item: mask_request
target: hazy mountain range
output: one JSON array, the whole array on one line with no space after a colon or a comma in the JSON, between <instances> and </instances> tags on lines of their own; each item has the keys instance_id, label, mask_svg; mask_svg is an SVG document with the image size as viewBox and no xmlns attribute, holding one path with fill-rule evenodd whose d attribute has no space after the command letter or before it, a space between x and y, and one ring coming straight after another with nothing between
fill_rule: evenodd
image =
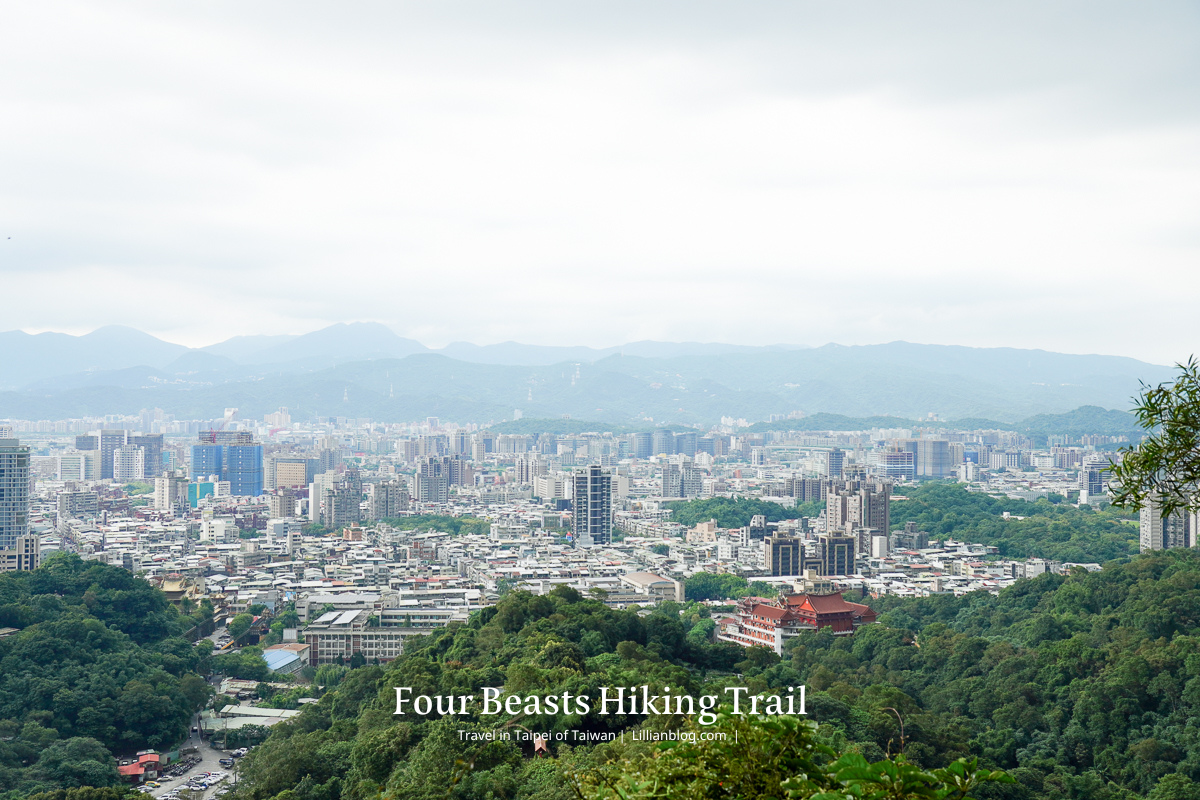
<instances>
[{"instance_id":1,"label":"hazy mountain range","mask_svg":"<svg viewBox=\"0 0 1200 800\"><path fill-rule=\"evenodd\" d=\"M552 347L506 343L484 346L457 343L435 351L375 323L339 324L301 336L241 336L197 350L170 343L128 327L110 326L82 336L12 331L0 334L0 417L47 419L161 408L184 418L211 418L232 406L251 418L287 405L296 419L337 415L398 422L436 415L448 420L484 422L511 419L516 408L531 417L588 419L613 423L711 423L723 416L743 417L752 422L797 410L864 416L984 418L1011 423L1034 415L1061 413L1084 405L1126 409L1141 384L1169 380L1174 370L1124 357L1056 354L1045 351L894 343L864 346L750 346L642 341L614 348Z\"/></svg>"}]
</instances>

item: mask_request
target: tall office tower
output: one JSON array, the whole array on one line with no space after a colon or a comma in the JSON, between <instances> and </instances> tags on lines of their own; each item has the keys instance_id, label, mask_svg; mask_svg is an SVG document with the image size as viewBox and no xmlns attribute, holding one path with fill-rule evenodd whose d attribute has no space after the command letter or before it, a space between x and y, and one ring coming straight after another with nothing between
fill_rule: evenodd
<instances>
[{"instance_id":1,"label":"tall office tower","mask_svg":"<svg viewBox=\"0 0 1200 800\"><path fill-rule=\"evenodd\" d=\"M915 454L911 451L894 447L871 454L871 459L875 472L885 478L901 481L915 479Z\"/></svg>"},{"instance_id":2,"label":"tall office tower","mask_svg":"<svg viewBox=\"0 0 1200 800\"><path fill-rule=\"evenodd\" d=\"M1168 516L1163 516L1161 502L1150 500L1140 509L1139 524L1140 552L1187 547L1196 547L1200 540L1200 513L1185 509L1177 511Z\"/></svg>"},{"instance_id":3,"label":"tall office tower","mask_svg":"<svg viewBox=\"0 0 1200 800\"><path fill-rule=\"evenodd\" d=\"M164 467L162 457L164 441L163 433L156 434L141 434L129 436L129 444L143 448L145 452L144 461L144 479L153 479L164 473Z\"/></svg>"},{"instance_id":4,"label":"tall office tower","mask_svg":"<svg viewBox=\"0 0 1200 800\"><path fill-rule=\"evenodd\" d=\"M92 481L96 479L96 451L86 451L68 452L58 456L57 473L57 479L61 481Z\"/></svg>"},{"instance_id":5,"label":"tall office tower","mask_svg":"<svg viewBox=\"0 0 1200 800\"><path fill-rule=\"evenodd\" d=\"M825 453L824 464L824 472L827 477L831 479L836 479L841 477L844 471L845 453L839 448L835 447Z\"/></svg>"},{"instance_id":6,"label":"tall office tower","mask_svg":"<svg viewBox=\"0 0 1200 800\"><path fill-rule=\"evenodd\" d=\"M294 495L286 493L281 493L271 494L267 496L268 506L269 513L272 519L280 519L294 517L296 514L296 499Z\"/></svg>"},{"instance_id":7,"label":"tall office tower","mask_svg":"<svg viewBox=\"0 0 1200 800\"><path fill-rule=\"evenodd\" d=\"M947 446L948 448L948 456L949 460L947 466L948 474L953 474L958 465L962 464L966 459L966 449L964 443L957 441L949 441Z\"/></svg>"},{"instance_id":8,"label":"tall office tower","mask_svg":"<svg viewBox=\"0 0 1200 800\"><path fill-rule=\"evenodd\" d=\"M1106 496L1108 482L1113 465L1110 456L1100 453L1094 453L1082 457L1078 478L1081 502L1093 502Z\"/></svg>"},{"instance_id":9,"label":"tall office tower","mask_svg":"<svg viewBox=\"0 0 1200 800\"><path fill-rule=\"evenodd\" d=\"M190 469L189 474L192 481L201 480L213 475L222 476L224 472L223 461L224 448L218 444L193 444L191 450Z\"/></svg>"},{"instance_id":10,"label":"tall office tower","mask_svg":"<svg viewBox=\"0 0 1200 800\"><path fill-rule=\"evenodd\" d=\"M129 444L118 447L113 453L112 477L114 481L124 483L132 481L143 481L146 475L145 464L146 453L144 448Z\"/></svg>"},{"instance_id":11,"label":"tall office tower","mask_svg":"<svg viewBox=\"0 0 1200 800\"><path fill-rule=\"evenodd\" d=\"M419 502L432 503L448 503L450 482L450 466L445 460L435 457L424 457L418 462L415 482L416 492L416 498Z\"/></svg>"},{"instance_id":12,"label":"tall office tower","mask_svg":"<svg viewBox=\"0 0 1200 800\"><path fill-rule=\"evenodd\" d=\"M430 464L437 461L441 466L441 472L445 477L447 487L472 485L474 481L474 474L468 460L458 455L452 456L430 456L422 457L418 463L418 474L422 464Z\"/></svg>"},{"instance_id":13,"label":"tall office tower","mask_svg":"<svg viewBox=\"0 0 1200 800\"><path fill-rule=\"evenodd\" d=\"M783 536L767 536L764 540L765 571L772 576L790 576L803 574L802 562L803 558L803 545L799 537Z\"/></svg>"},{"instance_id":14,"label":"tall office tower","mask_svg":"<svg viewBox=\"0 0 1200 800\"><path fill-rule=\"evenodd\" d=\"M317 450L317 464L316 471L319 473L335 470L342 460L340 449L330 446L323 446Z\"/></svg>"},{"instance_id":15,"label":"tall office tower","mask_svg":"<svg viewBox=\"0 0 1200 800\"><path fill-rule=\"evenodd\" d=\"M456 455L454 456L449 456L444 459L448 466L448 474L450 485L464 486L473 484L474 479L472 470L467 460L463 456Z\"/></svg>"},{"instance_id":16,"label":"tall office tower","mask_svg":"<svg viewBox=\"0 0 1200 800\"><path fill-rule=\"evenodd\" d=\"M613 522L612 503L612 475L593 465L573 474L573 531L576 547L608 546L611 542Z\"/></svg>"},{"instance_id":17,"label":"tall office tower","mask_svg":"<svg viewBox=\"0 0 1200 800\"><path fill-rule=\"evenodd\" d=\"M155 478L154 507L159 510L165 511L172 510L176 511L185 510L189 507L188 490L188 481L185 476L165 473Z\"/></svg>"},{"instance_id":18,"label":"tall office tower","mask_svg":"<svg viewBox=\"0 0 1200 800\"><path fill-rule=\"evenodd\" d=\"M818 539L821 551L821 574L827 576L842 575L846 576L854 574L856 537L850 536L845 536L830 534L819 534Z\"/></svg>"},{"instance_id":19,"label":"tall office tower","mask_svg":"<svg viewBox=\"0 0 1200 800\"><path fill-rule=\"evenodd\" d=\"M217 475L221 481L228 481L230 485L230 494L236 496L261 496L264 486L263 446L253 442L252 434L247 432L207 431L200 434L201 443L191 446L190 478L194 481Z\"/></svg>"},{"instance_id":20,"label":"tall office tower","mask_svg":"<svg viewBox=\"0 0 1200 800\"><path fill-rule=\"evenodd\" d=\"M342 477L335 471L332 470L315 475L309 487L309 520L319 522L322 518L322 508L327 490L336 488Z\"/></svg>"},{"instance_id":21,"label":"tall office tower","mask_svg":"<svg viewBox=\"0 0 1200 800\"><path fill-rule=\"evenodd\" d=\"M518 455L515 464L515 477L518 484L532 484L535 477L547 474L547 461L545 457L539 454Z\"/></svg>"},{"instance_id":22,"label":"tall office tower","mask_svg":"<svg viewBox=\"0 0 1200 800\"><path fill-rule=\"evenodd\" d=\"M873 529L878 533L887 536L890 532L890 503L892 484L885 482L878 482L874 484L867 484L858 489L859 503L859 523L864 527Z\"/></svg>"},{"instance_id":23,"label":"tall office tower","mask_svg":"<svg viewBox=\"0 0 1200 800\"><path fill-rule=\"evenodd\" d=\"M675 436L670 430L659 429L652 432L652 455L671 455L675 453Z\"/></svg>"},{"instance_id":24,"label":"tall office tower","mask_svg":"<svg viewBox=\"0 0 1200 800\"><path fill-rule=\"evenodd\" d=\"M632 454L634 458L641 459L645 459L654 454L653 438L653 434L649 432L638 432L631 435L632 439Z\"/></svg>"},{"instance_id":25,"label":"tall office tower","mask_svg":"<svg viewBox=\"0 0 1200 800\"><path fill-rule=\"evenodd\" d=\"M675 435L675 453L693 457L696 455L698 444L698 434L694 432L683 432Z\"/></svg>"},{"instance_id":26,"label":"tall office tower","mask_svg":"<svg viewBox=\"0 0 1200 800\"><path fill-rule=\"evenodd\" d=\"M25 570L36 569L40 562L40 548L39 537L29 533L29 506L31 490L30 456L28 446L21 445L17 438L0 439L0 571Z\"/></svg>"},{"instance_id":27,"label":"tall office tower","mask_svg":"<svg viewBox=\"0 0 1200 800\"><path fill-rule=\"evenodd\" d=\"M370 519L375 520L389 519L400 516L403 512L408 511L410 499L407 484L399 479L390 482L371 484L368 490L368 506Z\"/></svg>"},{"instance_id":28,"label":"tall office tower","mask_svg":"<svg viewBox=\"0 0 1200 800\"><path fill-rule=\"evenodd\" d=\"M682 465L680 469L681 476L682 497L697 497L701 495L703 491L703 472L694 464L689 462Z\"/></svg>"},{"instance_id":29,"label":"tall office tower","mask_svg":"<svg viewBox=\"0 0 1200 800\"><path fill-rule=\"evenodd\" d=\"M826 510L827 530L831 532L861 528L870 528L883 535L890 534L890 510L891 484L883 481L874 483L848 481L840 486L833 484L826 494Z\"/></svg>"},{"instance_id":30,"label":"tall office tower","mask_svg":"<svg viewBox=\"0 0 1200 800\"><path fill-rule=\"evenodd\" d=\"M317 472L318 460L297 455L285 454L276 454L264 458L264 489L271 491L282 488L295 489L307 486Z\"/></svg>"},{"instance_id":31,"label":"tall office tower","mask_svg":"<svg viewBox=\"0 0 1200 800\"><path fill-rule=\"evenodd\" d=\"M662 470L662 496L675 498L696 497L702 493L703 485L703 472L690 462L681 464L669 463L664 464Z\"/></svg>"},{"instance_id":32,"label":"tall office tower","mask_svg":"<svg viewBox=\"0 0 1200 800\"><path fill-rule=\"evenodd\" d=\"M451 454L456 454L466 456L470 455L471 436L467 431L459 430L449 434L449 450Z\"/></svg>"},{"instance_id":33,"label":"tall office tower","mask_svg":"<svg viewBox=\"0 0 1200 800\"><path fill-rule=\"evenodd\" d=\"M334 488L326 489L323 497L321 521L324 526L331 528L338 528L357 523L361 521L361 494L345 483L340 483Z\"/></svg>"},{"instance_id":34,"label":"tall office tower","mask_svg":"<svg viewBox=\"0 0 1200 800\"><path fill-rule=\"evenodd\" d=\"M447 454L449 450L449 437L444 434L432 434L420 436L418 440L421 456L442 456Z\"/></svg>"},{"instance_id":35,"label":"tall office tower","mask_svg":"<svg viewBox=\"0 0 1200 800\"><path fill-rule=\"evenodd\" d=\"M82 434L75 437L75 449L82 451L95 451L99 449L99 437L91 434Z\"/></svg>"},{"instance_id":36,"label":"tall office tower","mask_svg":"<svg viewBox=\"0 0 1200 800\"><path fill-rule=\"evenodd\" d=\"M263 446L259 444L236 443L227 446L223 458L224 472L222 478L230 482L230 493L234 496L262 496L264 486L263 463Z\"/></svg>"},{"instance_id":37,"label":"tall office tower","mask_svg":"<svg viewBox=\"0 0 1200 800\"><path fill-rule=\"evenodd\" d=\"M795 498L798 503L814 502L824 500L828 482L820 479L794 477L785 480L785 494Z\"/></svg>"},{"instance_id":38,"label":"tall office tower","mask_svg":"<svg viewBox=\"0 0 1200 800\"><path fill-rule=\"evenodd\" d=\"M354 466L350 466L346 470L342 477L341 482L346 488L356 494L361 502L363 491L363 483L360 470Z\"/></svg>"},{"instance_id":39,"label":"tall office tower","mask_svg":"<svg viewBox=\"0 0 1200 800\"><path fill-rule=\"evenodd\" d=\"M98 432L98 445L100 464L100 480L113 479L114 459L117 448L124 446L127 442L127 431L120 429L105 429Z\"/></svg>"},{"instance_id":40,"label":"tall office tower","mask_svg":"<svg viewBox=\"0 0 1200 800\"><path fill-rule=\"evenodd\" d=\"M900 440L899 444L902 448L914 453L914 468L917 478L939 478L946 477L952 474L954 466L951 459L950 442L944 439L933 439L924 438L916 439Z\"/></svg>"},{"instance_id":41,"label":"tall office tower","mask_svg":"<svg viewBox=\"0 0 1200 800\"><path fill-rule=\"evenodd\" d=\"M679 465L672 463L665 463L662 468L661 489L661 496L665 498L676 498L683 497L682 473Z\"/></svg>"}]
</instances>

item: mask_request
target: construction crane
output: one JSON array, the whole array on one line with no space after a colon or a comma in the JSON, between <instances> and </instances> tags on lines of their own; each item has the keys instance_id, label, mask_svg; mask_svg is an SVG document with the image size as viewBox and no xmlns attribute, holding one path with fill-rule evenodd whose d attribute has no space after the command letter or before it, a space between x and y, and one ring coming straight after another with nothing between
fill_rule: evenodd
<instances>
[{"instance_id":1,"label":"construction crane","mask_svg":"<svg viewBox=\"0 0 1200 800\"><path fill-rule=\"evenodd\" d=\"M238 408L227 408L223 417L216 427L202 433L203 440L215 444L217 440L217 434L225 429L234 419L238 412Z\"/></svg>"}]
</instances>

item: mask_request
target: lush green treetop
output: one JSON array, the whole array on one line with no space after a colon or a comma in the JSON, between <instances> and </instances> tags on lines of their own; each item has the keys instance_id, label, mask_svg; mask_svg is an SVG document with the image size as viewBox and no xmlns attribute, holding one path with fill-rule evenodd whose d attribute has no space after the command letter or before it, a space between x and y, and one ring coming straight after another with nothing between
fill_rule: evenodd
<instances>
[{"instance_id":1,"label":"lush green treetop","mask_svg":"<svg viewBox=\"0 0 1200 800\"><path fill-rule=\"evenodd\" d=\"M467 533L486 534L490 531L490 521L473 517L459 517L443 515L428 515L422 514L388 519L384 521L395 528L402 530L430 530L446 532L455 535Z\"/></svg>"},{"instance_id":2,"label":"lush green treetop","mask_svg":"<svg viewBox=\"0 0 1200 800\"><path fill-rule=\"evenodd\" d=\"M1137 445L1121 451L1122 458L1114 470L1115 503L1130 507L1140 507L1153 500L1161 504L1165 515L1184 508L1200 509L1200 363L1193 357L1179 367L1179 375L1174 383L1144 388L1134 410L1141 425L1152 433Z\"/></svg>"},{"instance_id":3,"label":"lush green treetop","mask_svg":"<svg viewBox=\"0 0 1200 800\"><path fill-rule=\"evenodd\" d=\"M739 528L749 525L753 516L762 515L770 522L818 516L823 508L823 503L801 504L794 508L787 508L780 504L755 498L741 497L732 498L722 497L670 502L665 505L672 510L671 520L689 527L715 519L720 528Z\"/></svg>"},{"instance_id":4,"label":"lush green treetop","mask_svg":"<svg viewBox=\"0 0 1200 800\"><path fill-rule=\"evenodd\" d=\"M964 485L950 482L931 482L903 489L906 499L893 501L891 511L892 528L899 531L909 520L938 540L949 538L998 547L1000 555L1010 558L1039 557L1077 563L1100 563L1138 553L1138 531L1136 520L1129 512L1119 509L1100 509L1041 498L1033 502L968 491ZM1004 519L1005 511L1012 516Z\"/></svg>"}]
</instances>

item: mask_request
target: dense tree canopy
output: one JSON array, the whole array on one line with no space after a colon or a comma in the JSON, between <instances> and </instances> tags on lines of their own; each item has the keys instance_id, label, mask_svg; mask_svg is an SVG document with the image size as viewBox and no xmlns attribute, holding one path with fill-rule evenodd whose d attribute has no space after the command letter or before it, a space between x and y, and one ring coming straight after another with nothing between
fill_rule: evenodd
<instances>
[{"instance_id":1,"label":"dense tree canopy","mask_svg":"<svg viewBox=\"0 0 1200 800\"><path fill-rule=\"evenodd\" d=\"M38 571L0 573L0 624L21 629L0 641L0 798L7 789L23 794L42 789L116 785L114 753L130 753L146 747L167 748L186 736L190 715L205 703L210 690L194 670L202 669L207 652L178 637L198 621L179 614L156 588L125 570L65 554L51 558Z\"/></svg>"},{"instance_id":2,"label":"dense tree canopy","mask_svg":"<svg viewBox=\"0 0 1200 800\"><path fill-rule=\"evenodd\" d=\"M419 514L403 517L386 519L387 524L402 530L434 530L457 535L465 533L486 534L490 531L490 521L474 517L459 517L443 515Z\"/></svg>"},{"instance_id":3,"label":"dense tree canopy","mask_svg":"<svg viewBox=\"0 0 1200 800\"><path fill-rule=\"evenodd\" d=\"M671 520L689 527L715 519L720 528L738 528L748 526L755 515L763 515L769 523L806 516L811 517L818 516L824 507L823 503L800 504L794 508L788 508L780 504L755 498L741 497L733 498L721 497L671 502L666 504L672 511Z\"/></svg>"},{"instance_id":4,"label":"dense tree canopy","mask_svg":"<svg viewBox=\"0 0 1200 800\"><path fill-rule=\"evenodd\" d=\"M1015 783L1007 774L979 768L976 759L959 759L944 769L924 770L901 757L871 763L858 753L842 754L820 742L817 723L791 716L772 718L748 718L725 713L712 728L689 723L684 730L696 740L670 741L636 753L619 765L605 764L599 769L574 775L581 795L588 800L641 800L677 798L756 800L784 796L796 800L959 800L996 785Z\"/></svg>"},{"instance_id":5,"label":"dense tree canopy","mask_svg":"<svg viewBox=\"0 0 1200 800\"><path fill-rule=\"evenodd\" d=\"M774 597L777 593L777 589L769 584L759 581L751 582L742 576L725 573L715 573L701 572L688 577L685 582L685 597L691 601L718 600L731 599L748 596Z\"/></svg>"},{"instance_id":6,"label":"dense tree canopy","mask_svg":"<svg viewBox=\"0 0 1200 800\"><path fill-rule=\"evenodd\" d=\"M799 681L818 691L809 707L815 719L847 740L882 745L897 727L889 708L900 710L908 742L905 754L925 765L953 755L978 755L985 765L1007 769L1019 782L1014 798L1132 798L1151 791L1163 777L1177 773L1190 781L1200 779L1200 741L1192 721L1200 715L1200 554L1186 549L1145 556L1092 573L1080 571L1068 577L1048 575L1019 583L995 597L985 593L906 600L887 598L879 602L881 624L860 630L852 639L836 639L824 634L802 635L782 662L760 674L769 685Z\"/></svg>"},{"instance_id":7,"label":"dense tree canopy","mask_svg":"<svg viewBox=\"0 0 1200 800\"><path fill-rule=\"evenodd\" d=\"M244 764L237 800L374 800L378 797L538 799L641 797L815 797L818 787L856 797L959 797L951 785L1003 769L1015 782L983 781L968 793L980 800L1189 800L1200 773L1200 615L1200 552L1173 551L1111 564L1102 571L1024 580L1000 594L877 600L882 622L844 638L825 632L800 635L781 658L765 648L746 650L710 641L714 622L700 605L667 603L645 615L611 609L562 586L547 597L514 591L464 624L412 642L405 655L386 666L343 671L341 683L293 721L281 724ZM704 742L666 747L625 740L592 745L554 744L554 759L533 759L527 742L463 742L459 731L487 732L511 722L507 717L482 717L476 702L465 716L394 716L394 686L410 686L419 694L478 694L484 685L523 695L598 694L599 687L643 685L697 695L736 685L771 694L801 684L808 688L808 725L784 718L727 720L739 733L735 743ZM665 730L682 724L681 717L587 714L521 714L510 723L535 731ZM893 779L895 794L880 794Z\"/></svg>"},{"instance_id":8,"label":"dense tree canopy","mask_svg":"<svg viewBox=\"0 0 1200 800\"><path fill-rule=\"evenodd\" d=\"M1041 498L1034 502L967 491L963 484L932 482L904 489L906 499L893 501L891 511L892 528L899 529L909 520L936 539L953 538L957 540L997 546L1001 555L1012 558L1039 557L1075 563L1102 563L1138 552L1138 531L1136 518L1127 512L1115 509L1099 510ZM1011 519L1002 517L1007 511Z\"/></svg>"}]
</instances>

